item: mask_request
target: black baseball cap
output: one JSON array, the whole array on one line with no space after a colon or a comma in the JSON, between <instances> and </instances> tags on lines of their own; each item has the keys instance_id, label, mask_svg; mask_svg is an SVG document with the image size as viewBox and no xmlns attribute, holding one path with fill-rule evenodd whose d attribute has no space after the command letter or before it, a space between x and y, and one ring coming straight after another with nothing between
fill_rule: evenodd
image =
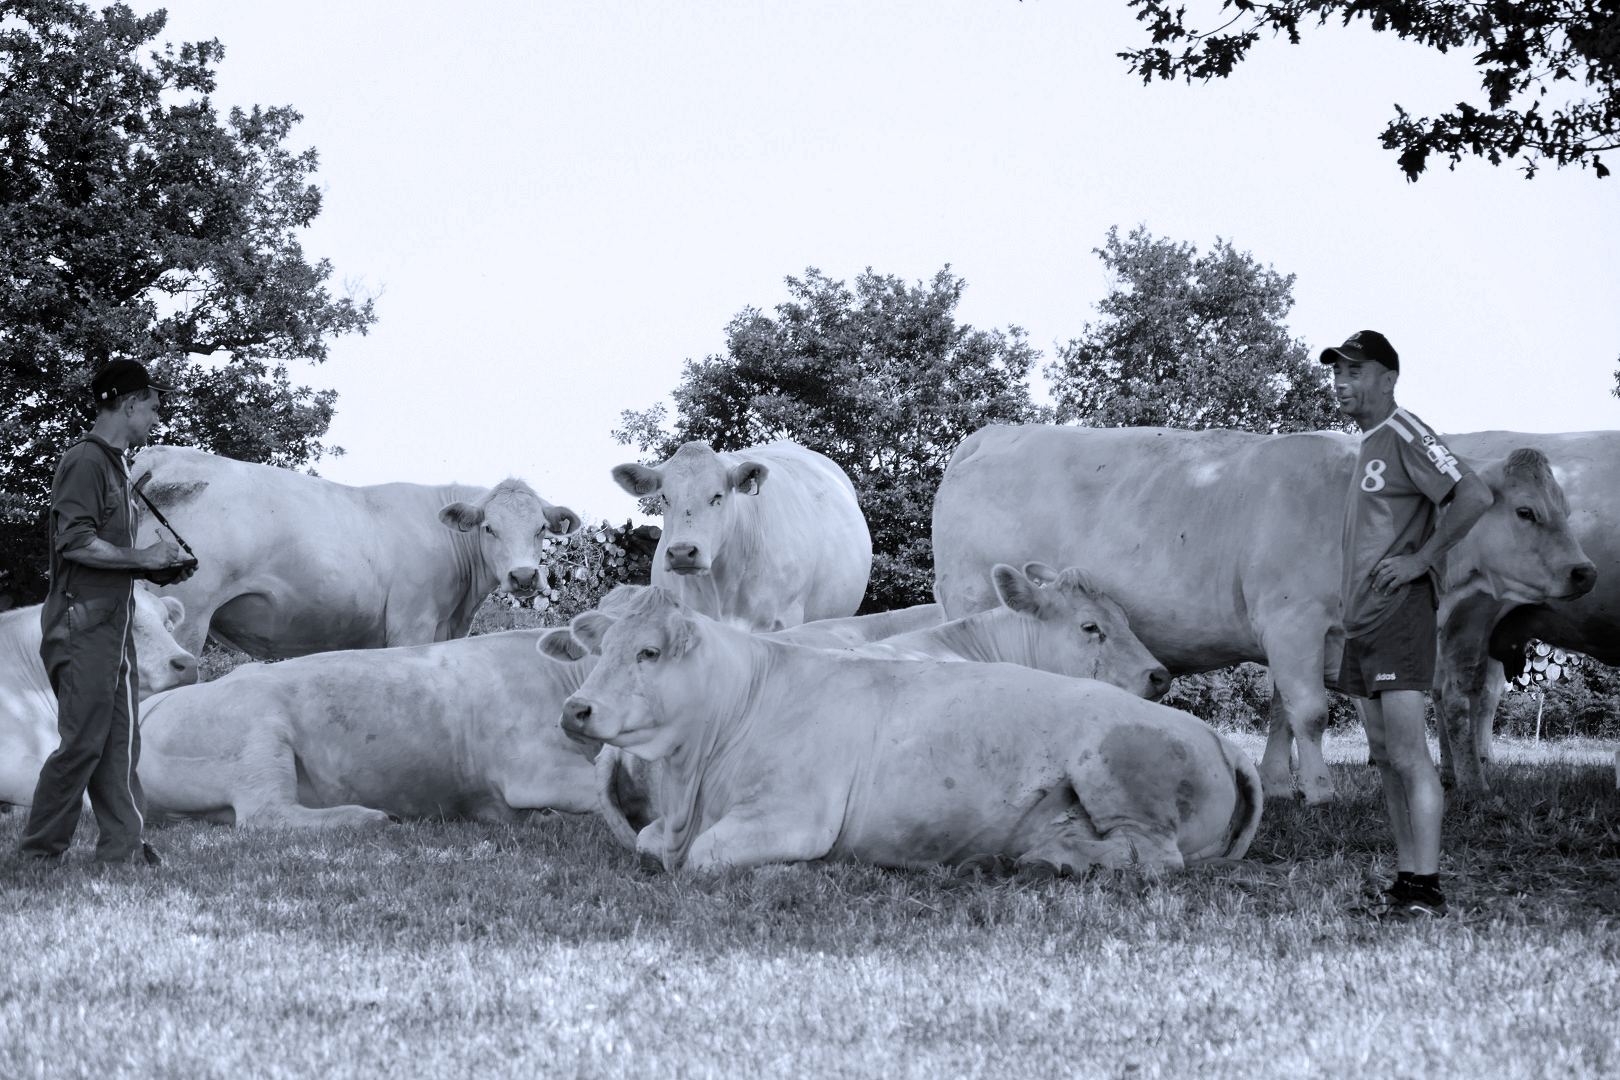
<instances>
[{"instance_id":1,"label":"black baseball cap","mask_svg":"<svg viewBox=\"0 0 1620 1080\"><path fill-rule=\"evenodd\" d=\"M93 376L90 385L93 396L99 401L105 401L148 388L159 393L177 393L179 388L151 381L147 369L140 362L129 359L121 359L108 362Z\"/></svg>"},{"instance_id":2,"label":"black baseball cap","mask_svg":"<svg viewBox=\"0 0 1620 1080\"><path fill-rule=\"evenodd\" d=\"M1325 348L1320 357L1320 363L1332 364L1341 359L1356 361L1373 360L1391 371L1399 371L1398 354L1383 335L1375 331L1364 330L1351 335L1341 346Z\"/></svg>"}]
</instances>

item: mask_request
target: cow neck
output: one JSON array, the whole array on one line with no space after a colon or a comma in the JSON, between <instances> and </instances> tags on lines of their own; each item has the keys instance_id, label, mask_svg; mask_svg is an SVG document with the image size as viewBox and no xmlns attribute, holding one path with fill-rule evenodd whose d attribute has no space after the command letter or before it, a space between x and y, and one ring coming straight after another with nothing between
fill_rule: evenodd
<instances>
[{"instance_id":1,"label":"cow neck","mask_svg":"<svg viewBox=\"0 0 1620 1080\"><path fill-rule=\"evenodd\" d=\"M946 623L921 633L936 641L964 660L984 663L1005 662L1034 667L1035 640L1039 620L1021 615L1003 606Z\"/></svg>"},{"instance_id":2,"label":"cow neck","mask_svg":"<svg viewBox=\"0 0 1620 1080\"><path fill-rule=\"evenodd\" d=\"M707 793L717 783L722 791L735 787L725 782L732 760L751 734L759 712L759 703L784 647L761 641L744 631L718 626L704 630L712 635L718 629L723 643L744 653L749 675L744 688L723 698L710 698L703 706L709 715L694 740L689 740L664 760L664 768L659 771L658 804L662 810L665 829L663 858L666 869L672 871L684 864L703 823Z\"/></svg>"},{"instance_id":3,"label":"cow neck","mask_svg":"<svg viewBox=\"0 0 1620 1080\"><path fill-rule=\"evenodd\" d=\"M54 699L39 651L42 638L40 618L42 605L33 605L0 614L0 669L10 673L8 680L14 690L20 693L37 693Z\"/></svg>"},{"instance_id":4,"label":"cow neck","mask_svg":"<svg viewBox=\"0 0 1620 1080\"><path fill-rule=\"evenodd\" d=\"M464 531L446 526L439 526L450 536L455 568L458 579L465 587L461 604L466 618L470 621L472 614L500 581L484 557L478 529ZM437 501L434 512L440 507L459 501L474 502L488 492L486 488L452 484L433 488Z\"/></svg>"}]
</instances>

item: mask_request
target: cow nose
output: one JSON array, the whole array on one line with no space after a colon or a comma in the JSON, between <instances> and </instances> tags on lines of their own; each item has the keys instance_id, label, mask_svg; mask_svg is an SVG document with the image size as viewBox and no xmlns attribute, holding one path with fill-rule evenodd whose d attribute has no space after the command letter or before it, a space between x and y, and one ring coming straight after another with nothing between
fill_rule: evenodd
<instances>
[{"instance_id":1,"label":"cow nose","mask_svg":"<svg viewBox=\"0 0 1620 1080\"><path fill-rule=\"evenodd\" d=\"M1158 700L1169 690L1171 682L1171 677L1167 670L1161 666L1150 671L1148 677L1150 691L1149 700Z\"/></svg>"},{"instance_id":2,"label":"cow nose","mask_svg":"<svg viewBox=\"0 0 1620 1080\"><path fill-rule=\"evenodd\" d=\"M588 741L583 734L585 726L590 721L592 709L588 702L571 696L564 702L561 721L562 728L569 737L581 741Z\"/></svg>"},{"instance_id":3,"label":"cow nose","mask_svg":"<svg viewBox=\"0 0 1620 1080\"><path fill-rule=\"evenodd\" d=\"M178 685L191 685L197 682L198 675L196 659L188 654L183 656L172 658L169 664L176 674Z\"/></svg>"},{"instance_id":4,"label":"cow nose","mask_svg":"<svg viewBox=\"0 0 1620 1080\"><path fill-rule=\"evenodd\" d=\"M532 591L537 587L539 572L537 567L520 567L509 570L509 577L513 590Z\"/></svg>"},{"instance_id":5,"label":"cow nose","mask_svg":"<svg viewBox=\"0 0 1620 1080\"><path fill-rule=\"evenodd\" d=\"M666 562L672 568L695 566L698 556L698 546L691 542L670 544L666 552Z\"/></svg>"},{"instance_id":6,"label":"cow nose","mask_svg":"<svg viewBox=\"0 0 1620 1080\"><path fill-rule=\"evenodd\" d=\"M1591 591L1597 582L1597 571L1595 565L1589 562L1578 566L1570 573L1570 582L1575 596L1583 595Z\"/></svg>"}]
</instances>

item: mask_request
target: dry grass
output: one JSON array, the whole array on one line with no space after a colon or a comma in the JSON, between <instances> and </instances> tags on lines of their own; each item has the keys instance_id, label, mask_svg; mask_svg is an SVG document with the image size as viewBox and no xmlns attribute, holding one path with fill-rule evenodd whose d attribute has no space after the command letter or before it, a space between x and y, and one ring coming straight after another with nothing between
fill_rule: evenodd
<instances>
[{"instance_id":1,"label":"dry grass","mask_svg":"<svg viewBox=\"0 0 1620 1080\"><path fill-rule=\"evenodd\" d=\"M25 868L13 858L19 816L0 819L0 1077L1070 1076L1606 1076L1620 1071L1620 805L1610 765L1549 762L1506 765L1501 801L1449 815L1446 870L1458 915L1434 926L1383 926L1346 913L1389 872L1388 845L1371 769L1351 763L1333 766L1345 800L1324 810L1274 802L1244 863L1156 880L1117 874L1043 884L958 880L946 872L904 873L854 866L776 868L718 875L643 876L595 820L542 816L519 828L429 821L365 834L292 835L184 825L156 834L168 861L159 869ZM1329 747L1354 761L1353 743Z\"/></svg>"}]
</instances>

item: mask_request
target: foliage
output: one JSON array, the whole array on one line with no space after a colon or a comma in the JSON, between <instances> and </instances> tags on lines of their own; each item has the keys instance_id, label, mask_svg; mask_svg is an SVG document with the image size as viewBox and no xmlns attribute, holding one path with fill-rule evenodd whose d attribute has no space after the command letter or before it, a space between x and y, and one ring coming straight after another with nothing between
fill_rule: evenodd
<instances>
[{"instance_id":1,"label":"foliage","mask_svg":"<svg viewBox=\"0 0 1620 1080\"><path fill-rule=\"evenodd\" d=\"M1243 731L1264 735L1269 731L1271 688L1266 667L1253 663L1244 663L1230 667L1176 678L1160 703L1191 713L1207 723L1226 731ZM1360 721L1352 700L1330 689L1328 728L1337 731L1358 730Z\"/></svg>"},{"instance_id":2,"label":"foliage","mask_svg":"<svg viewBox=\"0 0 1620 1080\"><path fill-rule=\"evenodd\" d=\"M224 51L218 40L166 46L145 64L138 55L165 27L164 11L138 17L122 4L95 13L71 0L0 0L0 402L0 489L37 506L46 500L56 460L92 417L85 386L92 371L111 357L134 357L194 394L156 433L157 441L184 443L245 460L299 467L332 450L319 441L329 426L335 392L292 386L281 360L324 361L329 337L367 329L375 320L372 300L329 295L330 262L307 262L297 236L321 211L321 190L307 180L318 164L313 148L296 154L283 146L300 115L290 107L231 111L222 124L209 98ZM218 357L205 365L191 355Z\"/></svg>"},{"instance_id":3,"label":"foliage","mask_svg":"<svg viewBox=\"0 0 1620 1080\"><path fill-rule=\"evenodd\" d=\"M1483 105L1463 102L1435 118L1415 118L1400 106L1380 137L1384 148L1401 151L1397 162L1411 182L1425 170L1431 153L1448 156L1452 169L1466 152L1497 164L1522 154L1526 177L1533 176L1542 161L1592 167L1597 177L1609 175L1599 152L1620 147L1620 0L1448 0L1438 3L1414 3L1407 0L1222 0L1221 10L1232 17L1209 32L1185 24L1186 8L1167 0L1126 0L1151 33L1153 46L1119 53L1143 81L1227 77L1267 30L1299 44L1302 24L1366 20L1367 26L1445 53L1453 49L1472 49L1485 96ZM1551 90L1570 90L1569 100L1543 111ZM1184 43L1179 55L1166 47Z\"/></svg>"},{"instance_id":4,"label":"foliage","mask_svg":"<svg viewBox=\"0 0 1620 1080\"><path fill-rule=\"evenodd\" d=\"M1533 640L1526 645L1528 664L1519 678L1509 681L1497 713L1496 726L1498 733L1549 739L1573 736L1607 739L1620 738L1620 670L1581 655L1568 653Z\"/></svg>"},{"instance_id":5,"label":"foliage","mask_svg":"<svg viewBox=\"0 0 1620 1080\"><path fill-rule=\"evenodd\" d=\"M1344 427L1323 368L1313 362L1303 342L1290 339L1283 319L1292 308L1294 275L1281 275L1219 238L1208 255L1200 256L1195 246L1154 237L1140 225L1123 242L1112 227L1103 248L1094 249L1114 280L1109 295L1097 305L1103 320L1085 324L1082 336L1059 348L1056 361L1046 367L1060 418L1094 426L1164 426L1190 429L1227 428L1273 433Z\"/></svg>"},{"instance_id":6,"label":"foliage","mask_svg":"<svg viewBox=\"0 0 1620 1080\"><path fill-rule=\"evenodd\" d=\"M679 413L673 434L664 433L662 407L626 412L614 437L662 460L686 441L701 440L724 452L788 438L831 458L850 476L873 538L874 564L863 612L932 602L931 514L933 498L952 452L965 436L987 424L1047 420L1047 412L1029 401L1028 372L1039 355L1020 328L981 330L957 322L954 314L967 283L945 267L929 282L909 286L900 278L867 270L856 278L854 290L810 267L802 279L786 278L791 300L777 306L775 319L750 306L726 327L726 354L685 363L681 384L672 393Z\"/></svg>"},{"instance_id":7,"label":"foliage","mask_svg":"<svg viewBox=\"0 0 1620 1080\"><path fill-rule=\"evenodd\" d=\"M473 634L538 625L554 626L565 625L575 614L596 608L604 595L620 584L650 584L651 561L661 535L659 526L635 526L630 520L617 527L605 521L593 528L588 526L571 535L542 542L546 587L537 596L521 600L497 593L492 595L474 618ZM525 618L519 611L533 612L537 618Z\"/></svg>"},{"instance_id":8,"label":"foliage","mask_svg":"<svg viewBox=\"0 0 1620 1080\"><path fill-rule=\"evenodd\" d=\"M1394 873L1393 845L1375 769L1333 765L1340 800L1321 808L1272 799L1244 861L1159 877L1116 872L1045 883L959 879L946 868L899 872L843 863L647 877L593 816L539 815L521 825L425 820L369 831L242 830L188 822L152 834L167 862L154 870L91 867L89 814L65 867L26 869L15 849L24 814L0 815L0 947L9 983L0 1076L36 1076L537 1077L828 1077L1161 1076L1260 1077L1526 1076L1611 1074L1620 1026L1620 944L1615 933L1619 797L1609 767L1507 764L1499 800L1447 809L1441 866L1454 914L1434 927L1382 926L1347 912Z\"/></svg>"}]
</instances>

